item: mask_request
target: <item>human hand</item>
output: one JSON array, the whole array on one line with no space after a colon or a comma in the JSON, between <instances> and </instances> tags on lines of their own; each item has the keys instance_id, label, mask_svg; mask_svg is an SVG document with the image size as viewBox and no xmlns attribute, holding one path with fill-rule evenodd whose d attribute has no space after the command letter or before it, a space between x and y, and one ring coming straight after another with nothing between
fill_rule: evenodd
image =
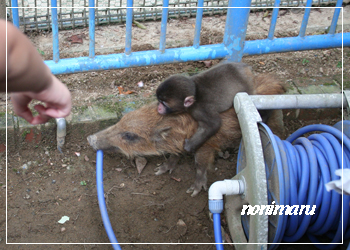
<instances>
[{"instance_id":1,"label":"human hand","mask_svg":"<svg viewBox=\"0 0 350 250\"><path fill-rule=\"evenodd\" d=\"M47 122L49 119L54 118L66 117L70 113L71 107L71 95L69 91L65 85L61 82L52 74L52 81L47 88L38 93L32 92L15 92L11 94L11 99L15 113L26 120L31 124L35 125ZM38 100L43 102L47 105L38 104L34 106L34 109L38 111L38 115L34 117L28 105L32 100Z\"/></svg>"}]
</instances>

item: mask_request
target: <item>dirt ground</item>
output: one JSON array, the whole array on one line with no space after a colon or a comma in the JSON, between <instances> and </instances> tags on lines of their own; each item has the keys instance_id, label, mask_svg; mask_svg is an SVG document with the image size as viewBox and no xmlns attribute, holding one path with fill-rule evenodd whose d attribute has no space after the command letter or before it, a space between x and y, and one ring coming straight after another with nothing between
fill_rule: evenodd
<instances>
[{"instance_id":1,"label":"dirt ground","mask_svg":"<svg viewBox=\"0 0 350 250\"><path fill-rule=\"evenodd\" d=\"M79 245L49 245L50 249L112 249L110 245L93 244L109 242L101 218L97 200L96 190L95 153L86 140L87 136L100 129L91 124L89 131L82 131L78 128L68 131L63 155L56 150L55 138L46 138L34 147L30 147L23 141L20 153L8 148L7 185L5 179L5 153L0 153L0 195L2 200L0 207L0 246L5 246L5 187L7 186L7 243L83 243ZM154 169L164 161L164 157L149 157L147 166L140 175L123 156L112 154L104 154L104 187L110 219L116 236L119 242L132 244L122 245L122 249L215 249L214 244L204 245L199 243L214 243L213 227L209 216L207 192L203 191L193 199L186 191L194 180L193 157L189 155L183 157L179 168L171 174L154 175ZM160 82L166 77L176 73L185 73L192 74L207 68L204 62L185 63L75 74L58 76L68 87L72 93L74 108L93 105L100 98L110 95L118 96L118 86L123 86L125 90L132 90L136 96L151 96ZM330 84L341 84L341 77L342 68L338 66L341 59L341 48L315 51L293 52L280 54L244 57L243 61L251 65L256 73L267 72L276 74L284 84L295 79L312 79ZM208 172L208 185L218 180L234 177L236 170L237 149L228 149L229 157L225 159L218 156L214 168ZM342 119L340 115L337 119L297 121L286 117L285 124L287 134L307 124L318 123L333 124ZM350 80L350 48L344 48L344 79ZM5 249L47 249L48 245L7 245ZM205 33L202 40L212 44L215 39L222 39L222 33L213 31ZM189 245L139 245L135 243L193 243ZM151 43L133 46L134 51L155 48ZM62 224L57 222L64 216L68 216L70 220ZM4 108L5 97L0 95L0 108ZM282 249L298 249L291 246L283 246ZM137 84L141 81L145 84L141 89ZM226 228L226 222L224 217L221 224ZM42 34L28 34L33 38ZM229 245L225 245L225 249L234 249ZM50 57L48 52L43 57ZM223 17L212 18L216 20Z\"/></svg>"}]
</instances>

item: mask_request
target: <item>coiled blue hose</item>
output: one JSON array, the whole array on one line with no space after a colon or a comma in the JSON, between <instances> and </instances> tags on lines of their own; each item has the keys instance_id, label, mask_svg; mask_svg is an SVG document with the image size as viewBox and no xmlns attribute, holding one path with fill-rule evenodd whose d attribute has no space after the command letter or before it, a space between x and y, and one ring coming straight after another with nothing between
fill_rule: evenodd
<instances>
[{"instance_id":1,"label":"coiled blue hose","mask_svg":"<svg viewBox=\"0 0 350 250\"><path fill-rule=\"evenodd\" d=\"M269 155L272 151L275 156L272 162L266 162L266 173L268 180L268 201L270 206L274 200L277 205L291 206L298 205L308 205L312 208L316 205L313 215L308 215L303 212L292 210L292 215L278 214L274 217L269 217L269 230L274 233L269 236L269 242L274 244L269 246L269 250L275 249L281 241L290 242L297 242L304 234L320 249L332 249L342 242L342 234L344 240L350 238L350 226L349 205L350 197L346 195L341 195L334 191L328 192L325 187L326 183L340 179L335 173L336 169L350 168L350 120L337 123L334 127L323 125L312 125L299 129L284 141L275 136L265 124L261 123L259 129L268 139L263 145ZM249 218L242 215L242 226L247 237L249 240ZM242 156L241 145L238 155L237 171L242 171ZM326 236L333 240L329 243L319 241L317 236ZM324 133L311 135L307 138L302 137L305 133L316 132L316 131ZM272 179L278 182L278 186L269 184ZM340 131L344 128L344 134ZM342 138L344 143L342 148ZM265 148L268 144L270 148Z\"/></svg>"},{"instance_id":2,"label":"coiled blue hose","mask_svg":"<svg viewBox=\"0 0 350 250\"><path fill-rule=\"evenodd\" d=\"M281 154L284 174L285 188L285 200L281 204L290 206L299 204L304 205L316 206L315 214L311 216L304 213L300 213L295 215L282 215L284 216L281 236L273 243L278 243L282 241L289 242L296 242L306 233L311 242L315 243L318 248L323 249L333 249L338 245L332 244L322 244L316 237L323 235L330 236L334 239L329 243L341 243L343 233L345 238L350 232L349 209L349 196L342 196L334 191L328 192L324 185L330 181L340 179L334 174L335 170L342 168L342 150L341 143L342 137L344 142L344 155L343 168L350 168L350 141L348 137L336 128L330 126L318 124L319 125L310 125L300 129L293 133L287 140L282 141L276 136L274 136ZM316 131L326 132L319 134L312 134L308 138L300 137L306 133L314 132Z\"/></svg>"},{"instance_id":3,"label":"coiled blue hose","mask_svg":"<svg viewBox=\"0 0 350 250\"><path fill-rule=\"evenodd\" d=\"M97 193L100 211L104 225L106 231L109 239L112 244L113 248L116 250L121 250L121 248L119 245L114 233L109 219L106 205L104 196L103 179L103 153L102 149L97 151L96 162L96 173Z\"/></svg>"},{"instance_id":4,"label":"coiled blue hose","mask_svg":"<svg viewBox=\"0 0 350 250\"><path fill-rule=\"evenodd\" d=\"M324 185L330 181L340 179L335 174L335 170L350 167L350 139L344 134L336 128L325 125L318 124L307 126L298 130L279 145L280 151L286 151L285 155L291 164L289 167L292 171L289 175L290 179L290 199L285 201L287 205L301 204L312 205L316 205L316 210L313 216L298 215L286 216L288 228L283 235L283 240L289 242L294 242L298 240L306 233L311 242L315 243L318 248L323 249L333 249L338 245L332 244L326 245L321 243L317 238L317 236L325 235L333 238L332 243L341 243L343 233L345 238L350 232L349 209L349 196L345 195L342 196L334 191L329 192L325 189ZM325 133L310 135L307 139L299 137L306 133L320 131ZM304 173L305 168L310 168L310 178L302 178ZM342 152L341 141L343 138L344 147L343 162L342 159ZM291 196L298 197L298 203L292 200ZM309 186L308 193L302 187ZM301 152L306 150L307 155ZM276 135L275 140L280 141ZM344 123L349 123L349 121L344 121ZM304 161L304 165L299 163ZM303 197L305 193L308 197Z\"/></svg>"}]
</instances>

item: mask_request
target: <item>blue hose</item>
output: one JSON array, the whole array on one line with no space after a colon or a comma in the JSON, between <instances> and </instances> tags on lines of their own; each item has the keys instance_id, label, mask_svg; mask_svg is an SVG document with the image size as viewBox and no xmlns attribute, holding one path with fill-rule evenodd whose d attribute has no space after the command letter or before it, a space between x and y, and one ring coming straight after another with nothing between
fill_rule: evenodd
<instances>
[{"instance_id":1,"label":"blue hose","mask_svg":"<svg viewBox=\"0 0 350 250\"><path fill-rule=\"evenodd\" d=\"M224 250L224 248L222 242L221 225L220 213L213 213L213 217L214 233L215 241L216 245L216 249L219 250ZM220 244L217 244L218 243Z\"/></svg>"},{"instance_id":2,"label":"blue hose","mask_svg":"<svg viewBox=\"0 0 350 250\"><path fill-rule=\"evenodd\" d=\"M335 170L342 168L342 152L341 143L342 137L344 144L344 168L349 168L350 150L350 140L347 136L337 129L330 126L318 124L319 125L310 125L298 130L289 137L286 141L281 141L276 135L275 138L279 145L280 152L284 151L286 153L281 155L286 158L284 162L288 162L288 170L286 181L289 179L289 190L285 190L289 194L285 201L285 205L305 204L311 206L316 205L315 215L308 216L303 213L295 215L285 215L286 225L279 241L294 242L298 241L305 233L311 241L320 249L333 249L338 245L332 244L323 245L317 238L317 236L326 235L332 235L333 239L331 243L340 243L342 240L342 234L346 235L350 232L349 211L349 196L344 195L342 204L342 196L334 191L328 192L323 186L330 181L340 179L334 174ZM319 134L313 134L307 138L299 137L306 133L314 132L316 131L326 132Z\"/></svg>"},{"instance_id":3,"label":"blue hose","mask_svg":"<svg viewBox=\"0 0 350 250\"><path fill-rule=\"evenodd\" d=\"M103 179L103 153L102 149L97 151L96 164L96 173L97 193L99 205L99 206L101 214L105 229L107 233L109 239L112 244L113 248L116 250L121 250L121 248L119 245L114 233L109 219L106 205L104 196Z\"/></svg>"},{"instance_id":4,"label":"blue hose","mask_svg":"<svg viewBox=\"0 0 350 250\"><path fill-rule=\"evenodd\" d=\"M337 169L350 168L350 121L343 121L343 123L338 123L333 127L325 125L310 125L300 129L295 132L285 141L280 140L277 136L273 135L271 131L265 124L261 124L268 135L274 152L278 170L275 174L278 174L279 187L277 194L284 194L279 197L279 204L287 206L300 205L309 205L311 209L315 205L314 215L306 215L306 211L293 213L292 215L280 215L278 222L273 228L277 228L276 233L270 237L270 243L277 243L269 246L269 250L276 248L281 241L290 242L297 242L304 234L320 249L333 249L338 246L334 243L342 243L342 234L345 241L350 238L350 209L349 205L350 197L346 195L341 195L334 191L328 192L324 186L329 182L341 178L334 174ZM242 216L242 225L249 240L249 220L245 220ZM322 243L317 239L321 236L327 236L333 240L329 243ZM305 133L315 132L317 131L324 132L319 134L312 134L308 138L302 137ZM268 190L270 198L276 196L275 190ZM239 152L238 156L237 171L241 171ZM273 200L269 199L269 206ZM341 131L343 126L344 135Z\"/></svg>"}]
</instances>

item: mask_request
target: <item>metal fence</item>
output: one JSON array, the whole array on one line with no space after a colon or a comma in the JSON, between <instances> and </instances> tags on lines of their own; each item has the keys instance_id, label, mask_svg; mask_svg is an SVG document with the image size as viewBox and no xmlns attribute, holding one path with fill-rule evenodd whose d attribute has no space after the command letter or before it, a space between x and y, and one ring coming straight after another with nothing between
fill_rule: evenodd
<instances>
[{"instance_id":1,"label":"metal fence","mask_svg":"<svg viewBox=\"0 0 350 250\"><path fill-rule=\"evenodd\" d=\"M50 29L52 18L51 16L49 0L7 0L7 7L24 7L19 10L19 24L25 31L29 30ZM58 29L82 27L87 27L89 23L89 0L58 0L57 4L58 10ZM126 9L122 8L126 6L126 0L95 0L95 16L97 25L103 24L122 23L126 21ZM160 20L162 11L163 0L138 0L133 3L133 7L140 7L133 10L133 19L137 21ZM180 8L182 9L170 9L168 14L169 18L190 17L196 16L196 10L187 7L197 7L199 0L169 0L169 7ZM204 0L203 5L204 9L202 14L209 15L226 14L228 4L228 0ZM306 6L306 0L281 0L279 6L287 7ZM252 7L269 7L274 6L275 1L271 0L252 0ZM337 0L315 0L311 2L313 6L317 6L335 4ZM8 14L9 21L12 21L12 13L10 8Z\"/></svg>"},{"instance_id":2,"label":"metal fence","mask_svg":"<svg viewBox=\"0 0 350 250\"><path fill-rule=\"evenodd\" d=\"M127 0L126 17L126 25L125 48L124 53L95 56L95 17L94 0L89 0L89 57L84 57L60 59L59 53L57 0L52 0L51 12L52 20L53 48L53 60L45 61L54 74L76 73L86 71L106 70L122 68L174 63L182 62L206 60L219 59L225 58L230 61L240 61L244 55L250 55L283 52L303 50L333 48L345 46L350 46L350 33L336 33L337 23L341 9L342 1L338 0L334 9L334 13L327 34L306 36L305 33L312 5L312 0L307 1L305 10L298 37L291 37L275 38L274 34L279 11L280 1L276 0L274 4L269 31L266 39L245 41L247 27L251 4L251 0L229 0L226 18L226 22L224 36L222 43L206 45L200 45L201 26L204 8L204 0L199 0L197 3L193 46L176 48L166 48L166 35L168 16L171 9L169 7L169 0L164 0L161 15L160 45L158 50L140 51L132 52L131 48L132 42L132 24L134 13L133 4L133 0ZM20 23L18 9L14 8L12 10L14 24L19 27Z\"/></svg>"}]
</instances>

